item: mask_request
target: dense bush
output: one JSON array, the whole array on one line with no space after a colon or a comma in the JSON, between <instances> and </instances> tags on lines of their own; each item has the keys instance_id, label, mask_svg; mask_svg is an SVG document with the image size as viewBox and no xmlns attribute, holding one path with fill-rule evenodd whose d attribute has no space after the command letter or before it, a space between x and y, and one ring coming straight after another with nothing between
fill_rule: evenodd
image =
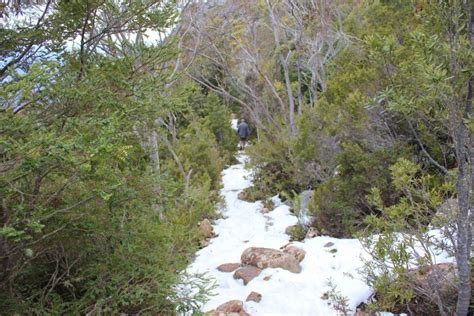
<instances>
[{"instance_id":1,"label":"dense bush","mask_svg":"<svg viewBox=\"0 0 474 316\"><path fill-rule=\"evenodd\" d=\"M183 311L196 308L192 298L187 301L175 301L175 287L180 281L180 274L199 245L198 221L215 216L215 204L219 201L220 173L231 150L223 145L232 135L226 110L218 98L208 96L193 84L183 82L184 90L169 85L166 96L159 92L166 83L162 75L134 67L134 61L139 59L148 64L161 63L158 57L173 56L173 43L156 48L142 47L124 57L89 56L90 60L79 80L76 57L72 52L61 64L48 61L35 63L27 74L15 75L0 90L1 97L9 102L29 100L31 94L38 98L16 115L11 107L0 111L0 243L2 268L0 272L0 309L3 313L64 314L140 313L173 314L178 304ZM206 100L207 112L199 112L194 100ZM176 118L171 124L168 118Z\"/></svg>"}]
</instances>

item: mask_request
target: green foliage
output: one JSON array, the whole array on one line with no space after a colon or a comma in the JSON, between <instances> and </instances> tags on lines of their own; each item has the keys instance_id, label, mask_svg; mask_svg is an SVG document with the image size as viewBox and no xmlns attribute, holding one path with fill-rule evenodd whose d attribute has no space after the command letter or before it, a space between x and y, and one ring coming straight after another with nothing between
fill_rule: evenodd
<instances>
[{"instance_id":1,"label":"green foliage","mask_svg":"<svg viewBox=\"0 0 474 316\"><path fill-rule=\"evenodd\" d=\"M400 156L404 156L404 148L398 147L388 150L381 150L371 153L367 150L363 150L360 145L347 143L343 146L342 151L337 158L336 176L317 186L312 199L308 207L315 219L313 225L324 234L336 236L348 236L365 226L363 222L367 215L379 213L371 206L366 197L371 188L375 185L382 190L380 196L384 203L392 203L398 197L391 185L389 167Z\"/></svg>"},{"instance_id":2,"label":"green foliage","mask_svg":"<svg viewBox=\"0 0 474 316\"><path fill-rule=\"evenodd\" d=\"M205 187L216 189L220 187L220 173L224 165L224 161L219 150L216 139L211 130L199 123L192 122L187 128L183 130L179 142L177 143L176 150L186 170L193 170L193 174L192 178L196 183Z\"/></svg>"},{"instance_id":3,"label":"green foliage","mask_svg":"<svg viewBox=\"0 0 474 316\"><path fill-rule=\"evenodd\" d=\"M220 173L232 150L229 143L236 144L229 123L230 114L219 98L182 78L180 87L169 84L171 62L177 52L173 39L156 46L121 44L126 54L114 53L118 43L101 43L113 53L89 51L85 60L77 50L65 51L62 39L52 35L49 39L59 54L36 58L21 71L11 70L0 88L0 99L3 105L0 114L0 262L3 268L0 274L0 311L9 314L107 314L128 313L174 314L176 309L194 311L207 297L210 281L197 275L193 280L202 290L180 302L176 298L176 286L183 282L180 273L188 264L199 243L197 224L201 219L213 217L215 204L219 201ZM165 27L174 20L174 12L169 2L160 4L132 2L127 13L107 1L92 2L76 1L70 6L61 1L44 26L54 33L59 24L67 31L81 27L87 11L96 6L99 12L118 10L117 20L125 17L130 30L146 29L151 26ZM27 42L31 36L24 30L17 30L11 40L19 45L15 47L2 47L1 56L9 56L20 48L20 38ZM154 131L157 135L156 144L151 141Z\"/></svg>"},{"instance_id":4,"label":"green foliage","mask_svg":"<svg viewBox=\"0 0 474 316\"><path fill-rule=\"evenodd\" d=\"M337 312L339 315L343 315L345 316L350 315L352 311L349 307L348 302L348 298L344 296L337 290L337 286L334 283L332 279L328 279L326 282L326 286L328 286L329 290L323 294L324 299L327 299L333 310Z\"/></svg>"},{"instance_id":5,"label":"green foliage","mask_svg":"<svg viewBox=\"0 0 474 316\"><path fill-rule=\"evenodd\" d=\"M289 226L286 231L286 232L290 237L290 241L300 241L304 240L306 232L304 228L300 225L298 224L294 224L296 225Z\"/></svg>"},{"instance_id":6,"label":"green foliage","mask_svg":"<svg viewBox=\"0 0 474 316\"><path fill-rule=\"evenodd\" d=\"M427 229L427 225L433 217L435 210L440 204L447 193L445 189L450 186L439 186L430 175L425 173L413 162L401 158L390 168L394 188L403 195L396 203L386 207L382 201L380 187L373 187L367 199L382 212L379 216L370 215L365 220L369 228L361 240L372 256L372 260L366 262L365 269L369 283L374 289L377 294L376 309L399 309L403 311L405 306L410 306L411 311L425 312L431 309L433 313L443 306L442 313L453 309L452 295L454 278L447 274L440 274L433 280L421 282L422 278L428 278L429 274L424 275L421 271L431 271L436 268L436 254L441 251L453 252L453 245L446 244L442 238L443 234L450 235L451 231L452 218L445 218L437 235ZM426 293L436 293L434 297L426 297ZM421 302L417 302L417 297L425 297ZM416 270L411 269L416 266Z\"/></svg>"},{"instance_id":7,"label":"green foliage","mask_svg":"<svg viewBox=\"0 0 474 316\"><path fill-rule=\"evenodd\" d=\"M222 102L216 94L209 92L205 99L203 111L201 113L205 119L204 125L213 133L215 138L221 149L221 154L227 162L231 160L231 156L235 151L237 141L237 136L231 128L229 118L231 115L230 109L223 105Z\"/></svg>"}]
</instances>

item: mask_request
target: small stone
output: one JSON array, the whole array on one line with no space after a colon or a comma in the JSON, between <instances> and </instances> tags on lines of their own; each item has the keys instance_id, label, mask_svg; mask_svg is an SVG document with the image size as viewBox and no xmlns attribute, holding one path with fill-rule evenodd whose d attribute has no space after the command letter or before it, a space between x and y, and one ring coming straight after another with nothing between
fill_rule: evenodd
<instances>
[{"instance_id":1,"label":"small stone","mask_svg":"<svg viewBox=\"0 0 474 316\"><path fill-rule=\"evenodd\" d=\"M257 303L261 301L262 297L262 295L260 293L252 291L248 296L246 300L247 301L252 301L257 302Z\"/></svg>"},{"instance_id":2,"label":"small stone","mask_svg":"<svg viewBox=\"0 0 474 316\"><path fill-rule=\"evenodd\" d=\"M243 302L239 300L231 300L221 305L216 308L216 312L232 313L239 313L239 312L243 311Z\"/></svg>"},{"instance_id":3,"label":"small stone","mask_svg":"<svg viewBox=\"0 0 474 316\"><path fill-rule=\"evenodd\" d=\"M265 281L269 281L270 280L272 276L270 275L267 276L262 279Z\"/></svg>"},{"instance_id":4,"label":"small stone","mask_svg":"<svg viewBox=\"0 0 474 316\"><path fill-rule=\"evenodd\" d=\"M224 263L226 264L222 264L217 267L217 270L221 271L219 272L224 272L229 273L234 271L240 267L240 263Z\"/></svg>"},{"instance_id":5,"label":"small stone","mask_svg":"<svg viewBox=\"0 0 474 316\"><path fill-rule=\"evenodd\" d=\"M308 239L316 237L320 235L319 231L315 228L314 227L310 227L307 232L305 236L306 239Z\"/></svg>"},{"instance_id":6,"label":"small stone","mask_svg":"<svg viewBox=\"0 0 474 316\"><path fill-rule=\"evenodd\" d=\"M202 237L206 239L209 238L211 238L213 235L213 228L209 220L207 219L205 219L201 221L199 225L199 231Z\"/></svg>"},{"instance_id":7,"label":"small stone","mask_svg":"<svg viewBox=\"0 0 474 316\"><path fill-rule=\"evenodd\" d=\"M262 270L256 267L250 265L239 268L236 272L235 270L234 275L233 274L234 279L242 279L244 283L244 285L246 285L252 280L260 274Z\"/></svg>"},{"instance_id":8,"label":"small stone","mask_svg":"<svg viewBox=\"0 0 474 316\"><path fill-rule=\"evenodd\" d=\"M325 244L324 247L330 247L334 246L334 243L333 242L329 242Z\"/></svg>"},{"instance_id":9,"label":"small stone","mask_svg":"<svg viewBox=\"0 0 474 316\"><path fill-rule=\"evenodd\" d=\"M337 253L337 249L333 248L335 249L332 249L328 252L335 254L333 253Z\"/></svg>"}]
</instances>

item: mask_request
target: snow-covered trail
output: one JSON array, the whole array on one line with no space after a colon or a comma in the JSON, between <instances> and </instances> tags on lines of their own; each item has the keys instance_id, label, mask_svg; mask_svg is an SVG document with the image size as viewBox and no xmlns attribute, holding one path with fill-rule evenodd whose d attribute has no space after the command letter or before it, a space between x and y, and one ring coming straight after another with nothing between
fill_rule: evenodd
<instances>
[{"instance_id":1,"label":"snow-covered trail","mask_svg":"<svg viewBox=\"0 0 474 316\"><path fill-rule=\"evenodd\" d=\"M223 171L223 188L221 192L227 206L221 211L223 218L215 221L214 230L218 237L211 239L210 245L197 252L196 260L186 269L190 273L206 273L217 281L218 286L209 300L200 310L209 311L230 300L240 300L244 302L244 309L252 315L276 315L338 315L321 296L328 290L327 280L331 280L341 294L349 298L349 308L355 311L357 305L369 297L372 291L361 279L356 270L362 265L359 257L363 251L358 239L339 239L327 237L317 237L292 244L306 251L306 258L301 262L302 272L298 274L281 269L264 269L260 275L244 286L242 280L235 280L232 273L219 272L216 268L223 263L239 263L242 252L249 247L265 247L278 249L289 242L289 236L284 232L287 227L297 223L297 217L290 213L288 206L282 204L275 197L276 206L274 210L266 214L260 212L262 202L249 203L238 199L239 192L245 188L251 186L250 172L244 168L245 156L241 155L237 157L240 163ZM262 300L258 303L244 301L252 290L262 294ZM334 246L324 247L328 242L332 242ZM263 280L270 275L270 280Z\"/></svg>"}]
</instances>

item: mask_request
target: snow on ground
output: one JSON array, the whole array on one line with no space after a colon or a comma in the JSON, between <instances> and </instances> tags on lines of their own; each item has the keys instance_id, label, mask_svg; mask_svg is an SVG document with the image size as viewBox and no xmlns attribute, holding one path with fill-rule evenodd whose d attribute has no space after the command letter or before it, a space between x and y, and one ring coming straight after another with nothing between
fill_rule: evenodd
<instances>
[{"instance_id":1,"label":"snow on ground","mask_svg":"<svg viewBox=\"0 0 474 316\"><path fill-rule=\"evenodd\" d=\"M237 131L238 125L238 119L232 119L231 122L231 128Z\"/></svg>"},{"instance_id":2,"label":"snow on ground","mask_svg":"<svg viewBox=\"0 0 474 316\"><path fill-rule=\"evenodd\" d=\"M222 218L215 221L214 230L218 236L210 241L210 245L197 252L195 261L188 267L187 273L191 275L205 273L216 281L217 286L208 302L200 308L205 312L211 310L230 300L240 300L244 302L244 309L253 316L272 316L337 315L326 300L320 298L329 290L328 281L335 285L337 293L348 298L348 306L354 312L359 304L367 300L372 293L372 289L364 282L357 270L363 266L361 258L370 259L358 239L340 239L323 236L291 243L306 251L306 256L301 263L302 272L298 274L281 269L264 269L260 275L244 286L242 280L235 280L232 273L219 272L216 268L223 263L239 263L242 252L249 247L265 247L277 249L289 243L289 237L285 232L286 228L297 223L299 219L290 212L289 208L276 197L271 198L276 209L266 214L259 212L263 206L261 202L251 203L238 199L239 192L252 185L251 171L243 168L247 157L243 155L238 155L239 164L232 166L222 172L223 186L221 193L227 206L221 210ZM437 263L453 261L447 254L431 250L431 254ZM252 290L263 295L260 303L244 301ZM432 230L430 234L437 238L442 238L440 231ZM236 126L238 120L232 120L232 126ZM329 247L324 246L330 242L335 244ZM416 247L418 252L423 253L421 247ZM263 280L268 276L272 276L268 281ZM389 312L380 315L391 315Z\"/></svg>"},{"instance_id":3,"label":"snow on ground","mask_svg":"<svg viewBox=\"0 0 474 316\"><path fill-rule=\"evenodd\" d=\"M233 273L221 273L215 268L221 264L240 262L240 256L245 249L252 246L259 247L279 248L289 242L289 236L285 234L285 229L289 226L297 223L298 219L289 211L289 207L274 199L278 206L271 213L263 214L259 211L262 207L261 202L250 203L238 199L238 192L251 185L251 173L244 168L245 156L238 156L240 164L232 166L223 172L223 187L221 193L226 203L225 209L221 210L223 217L215 222L214 230L218 236L212 240L209 246L202 249L198 252L194 263L189 266L187 272L192 273L206 273L217 281L218 286L214 291L215 295L200 310L208 311L230 300L243 300L245 310L252 315L334 315L338 314L320 297L329 289L326 281L331 280L341 294L349 298L349 307L354 311L357 305L369 297L372 291L361 279L357 272L362 263L359 257L363 252L361 244L355 239L339 239L327 237L318 237L294 244L306 251L306 258L301 262L302 272L297 274L281 269L264 269L260 275L244 286L242 280L233 280ZM255 291L263 295L260 303L244 302L250 291ZM323 247L328 242L334 243L333 247ZM264 281L266 276L271 276L270 280Z\"/></svg>"}]
</instances>

